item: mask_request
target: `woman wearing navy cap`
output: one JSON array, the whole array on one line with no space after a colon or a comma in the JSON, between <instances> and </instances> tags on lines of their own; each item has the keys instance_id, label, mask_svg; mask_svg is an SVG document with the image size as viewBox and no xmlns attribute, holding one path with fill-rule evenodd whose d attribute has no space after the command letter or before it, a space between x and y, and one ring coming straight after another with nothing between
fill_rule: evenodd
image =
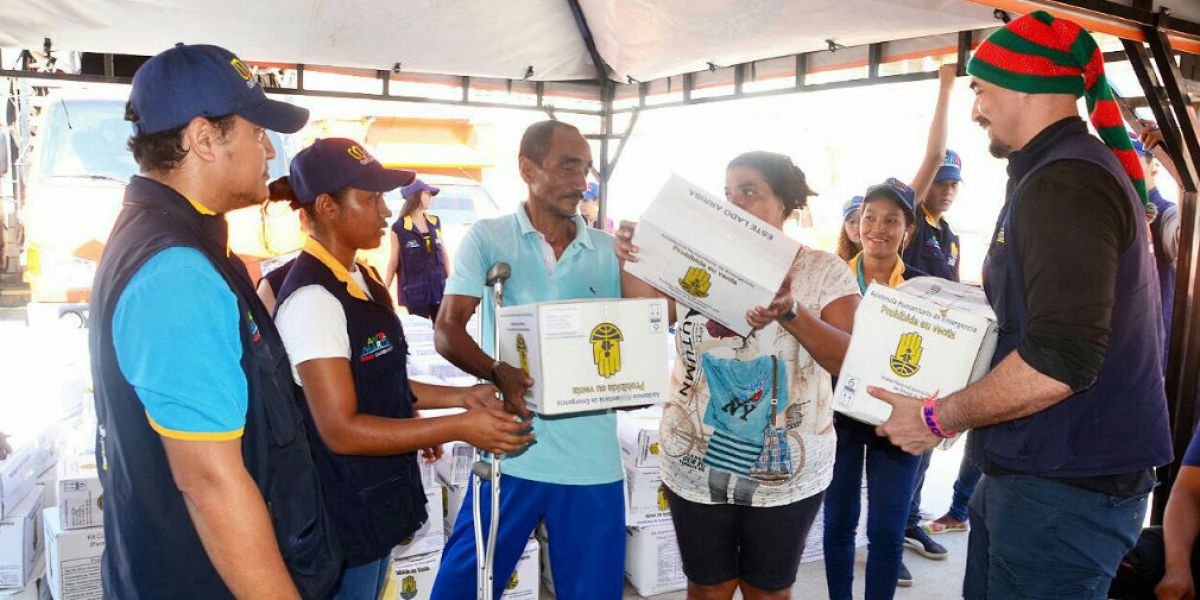
<instances>
[{"instance_id":1,"label":"woman wearing navy cap","mask_svg":"<svg viewBox=\"0 0 1200 600\"><path fill-rule=\"evenodd\" d=\"M405 200L401 213L391 228L391 256L384 277L385 286L390 288L393 279L398 276L397 299L412 314L435 320L442 298L448 271L447 266L449 262L441 236L441 225L437 217L427 212L434 196L441 190L417 179L401 189Z\"/></svg>"},{"instance_id":2,"label":"woman wearing navy cap","mask_svg":"<svg viewBox=\"0 0 1200 600\"><path fill-rule=\"evenodd\" d=\"M312 437L314 457L346 561L335 599L377 599L385 578L391 549L416 531L427 518L424 493L416 455L419 449L427 460L435 458L443 441L460 440L494 451L511 452L524 448L533 438L495 401L495 387L488 385L459 388L409 382L406 373L407 349L403 331L386 288L366 266L355 262L357 250L379 247L389 213L382 194L412 180L414 173L384 168L358 144L346 139L320 139L294 157L289 175L271 186L277 200L288 200L306 212L311 233L280 289L276 319L297 382L302 386L306 400L303 412ZM471 410L459 415L415 420L418 397L422 408L464 407Z\"/></svg>"},{"instance_id":3,"label":"woman wearing navy cap","mask_svg":"<svg viewBox=\"0 0 1200 600\"><path fill-rule=\"evenodd\" d=\"M829 597L834 600L850 599L852 595L856 530L859 518L864 461L869 499L867 528L870 550L867 561L865 595L867 599L892 599L899 580L911 583L911 577L900 577L905 571L901 561L905 530L920 457L909 454L875 433L873 426L836 414L834 419L837 441L833 478L825 496L824 551ZM871 281L894 287L908 279L925 274L904 264L900 257L901 249L915 228L914 191L905 184L891 177L885 183L869 187L860 210L860 231L863 250L848 263L863 294Z\"/></svg>"},{"instance_id":4,"label":"woman wearing navy cap","mask_svg":"<svg viewBox=\"0 0 1200 600\"><path fill-rule=\"evenodd\" d=\"M854 196L843 205L843 226L840 232L837 247L837 255L845 261L849 262L862 251L860 228L860 213L863 201L863 196Z\"/></svg>"}]
</instances>

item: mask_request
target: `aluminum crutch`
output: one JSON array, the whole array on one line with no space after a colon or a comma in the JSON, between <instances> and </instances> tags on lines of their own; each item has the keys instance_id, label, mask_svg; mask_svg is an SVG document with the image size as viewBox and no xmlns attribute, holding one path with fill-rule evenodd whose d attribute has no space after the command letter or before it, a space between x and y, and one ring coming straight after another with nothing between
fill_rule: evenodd
<instances>
[{"instance_id":1,"label":"aluminum crutch","mask_svg":"<svg viewBox=\"0 0 1200 600\"><path fill-rule=\"evenodd\" d=\"M473 452L472 505L476 554L477 558L477 597L481 600L493 600L493 591L495 551L499 525L500 478L501 472L501 456L493 453L491 463L482 460L483 451L476 447ZM499 356L499 338L498 309L503 306L503 286L511 274L510 264L499 261L488 270L485 282L487 287L492 289L493 309L493 322L492 357L497 360ZM484 478L490 480L490 516L485 550L483 536L483 525L481 521L481 485Z\"/></svg>"}]
</instances>

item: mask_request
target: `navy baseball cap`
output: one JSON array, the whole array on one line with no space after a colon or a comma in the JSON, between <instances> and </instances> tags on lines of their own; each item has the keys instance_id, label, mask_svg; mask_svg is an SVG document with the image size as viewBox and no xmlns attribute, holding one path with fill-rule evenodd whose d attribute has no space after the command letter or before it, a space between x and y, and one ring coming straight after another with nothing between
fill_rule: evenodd
<instances>
[{"instance_id":1,"label":"navy baseball cap","mask_svg":"<svg viewBox=\"0 0 1200 600\"><path fill-rule=\"evenodd\" d=\"M419 179L414 179L411 183L404 186L401 191L403 197L408 198L417 193L424 191L428 191L432 196L436 196L440 192L439 188L430 185Z\"/></svg>"},{"instance_id":2,"label":"navy baseball cap","mask_svg":"<svg viewBox=\"0 0 1200 600\"><path fill-rule=\"evenodd\" d=\"M894 201L898 204L915 220L915 193L911 187L896 178L888 178L884 183L871 186L864 196L864 204L877 197L885 197Z\"/></svg>"},{"instance_id":3,"label":"navy baseball cap","mask_svg":"<svg viewBox=\"0 0 1200 600\"><path fill-rule=\"evenodd\" d=\"M290 163L289 182L296 197L295 205L313 204L321 194L331 194L347 187L376 192L390 191L413 182L416 176L414 171L385 168L357 142L343 138L317 139L312 145L300 151Z\"/></svg>"},{"instance_id":4,"label":"navy baseball cap","mask_svg":"<svg viewBox=\"0 0 1200 600\"><path fill-rule=\"evenodd\" d=\"M962 165L961 159L958 154L951 150L947 149L945 155L943 163L938 169L935 175L934 181L937 182L950 179L962 181L961 171Z\"/></svg>"},{"instance_id":5,"label":"navy baseball cap","mask_svg":"<svg viewBox=\"0 0 1200 600\"><path fill-rule=\"evenodd\" d=\"M599 188L598 184L594 182L589 182L586 190L583 194L583 201L598 201L599 197Z\"/></svg>"},{"instance_id":6,"label":"navy baseball cap","mask_svg":"<svg viewBox=\"0 0 1200 600\"><path fill-rule=\"evenodd\" d=\"M246 65L230 51L211 45L179 45L153 56L137 70L133 79L130 101L133 114L128 117L133 122L135 134L152 134L185 126L193 119L201 116L215 118L235 114L261 127L283 133L295 133L307 123L309 110L291 104L267 98L260 84Z\"/></svg>"},{"instance_id":7,"label":"navy baseball cap","mask_svg":"<svg viewBox=\"0 0 1200 600\"><path fill-rule=\"evenodd\" d=\"M849 220L852 215L861 209L864 200L863 196L854 196L843 205L843 221Z\"/></svg>"}]
</instances>

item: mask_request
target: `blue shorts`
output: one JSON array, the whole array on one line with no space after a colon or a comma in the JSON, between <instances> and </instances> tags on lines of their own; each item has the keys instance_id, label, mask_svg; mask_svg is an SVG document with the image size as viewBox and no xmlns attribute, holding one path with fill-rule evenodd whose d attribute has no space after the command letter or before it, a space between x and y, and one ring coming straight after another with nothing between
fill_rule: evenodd
<instances>
[{"instance_id":1,"label":"blue shorts","mask_svg":"<svg viewBox=\"0 0 1200 600\"><path fill-rule=\"evenodd\" d=\"M589 599L618 600L622 598L626 536L622 482L594 485L570 485L539 482L503 475L501 480L500 523L494 567L495 597L499 598L538 522L544 520L547 528L551 566L557 597L563 600ZM472 505L473 491L469 488L446 546L432 595L433 600L468 600L476 597L476 559ZM484 481L481 487L481 518L486 525L490 514L490 482Z\"/></svg>"}]
</instances>

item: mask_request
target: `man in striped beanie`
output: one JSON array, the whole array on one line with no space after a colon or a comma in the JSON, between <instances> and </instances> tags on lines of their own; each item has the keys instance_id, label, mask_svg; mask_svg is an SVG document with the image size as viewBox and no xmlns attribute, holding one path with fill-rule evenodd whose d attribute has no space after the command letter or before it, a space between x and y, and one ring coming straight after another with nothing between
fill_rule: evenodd
<instances>
[{"instance_id":1,"label":"man in striped beanie","mask_svg":"<svg viewBox=\"0 0 1200 600\"><path fill-rule=\"evenodd\" d=\"M976 98L971 118L987 131L993 156L1008 159L1008 190L983 269L984 288L998 319L998 339L991 372L977 383L943 398L915 399L873 389L871 393L893 405L892 417L877 430L909 452L920 453L952 433L972 429L971 459L986 473L970 502L971 529L963 596L967 598L1106 598L1111 577L1138 535L1155 478L1153 468L1171 462L1172 453L1161 367L1163 330L1157 278L1145 220L1146 188L1138 158L1125 131L1104 74L1102 56L1091 35L1072 22L1037 11L1008 23L980 45L967 69ZM1077 98L1084 95L1097 138L1078 115Z\"/></svg>"}]
</instances>

